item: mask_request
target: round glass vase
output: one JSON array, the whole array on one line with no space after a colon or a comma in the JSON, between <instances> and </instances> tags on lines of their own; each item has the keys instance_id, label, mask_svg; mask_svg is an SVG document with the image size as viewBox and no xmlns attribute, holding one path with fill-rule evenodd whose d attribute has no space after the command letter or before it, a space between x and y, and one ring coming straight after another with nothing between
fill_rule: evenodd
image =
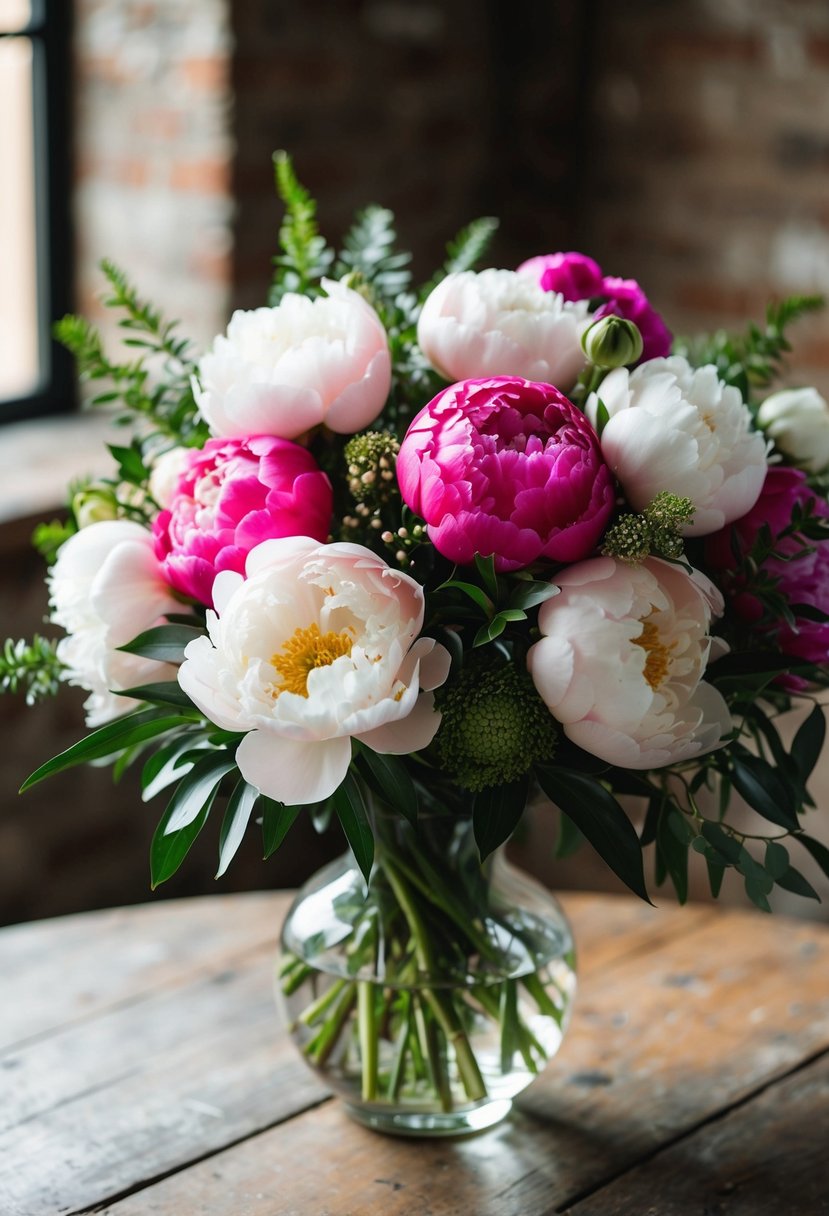
<instances>
[{"instance_id":1,"label":"round glass vase","mask_svg":"<svg viewBox=\"0 0 829 1216\"><path fill-rule=\"evenodd\" d=\"M298 893L283 927L276 985L290 1032L304 1059L343 1100L351 1117L376 1130L403 1135L444 1136L476 1132L507 1116L514 1097L528 1086L560 1047L576 987L572 931L558 903L546 889L514 868L499 849L481 866L469 818L432 813L413 828L401 816L374 816L375 860L368 885L350 852L314 875Z\"/></svg>"}]
</instances>

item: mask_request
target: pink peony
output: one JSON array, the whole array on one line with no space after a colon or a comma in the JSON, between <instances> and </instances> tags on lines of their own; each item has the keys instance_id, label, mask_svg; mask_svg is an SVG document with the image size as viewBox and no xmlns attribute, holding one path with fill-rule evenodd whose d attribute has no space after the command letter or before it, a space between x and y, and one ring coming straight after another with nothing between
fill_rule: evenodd
<instances>
[{"instance_id":1,"label":"pink peony","mask_svg":"<svg viewBox=\"0 0 829 1216\"><path fill-rule=\"evenodd\" d=\"M643 341L642 362L670 354L672 336L659 313L653 308L644 292L636 280L604 275L595 260L577 252L559 253L530 258L519 267L519 272L535 278L544 290L561 294L565 300L604 299L593 315L594 320L607 315L617 315L633 322L639 328Z\"/></svg>"},{"instance_id":2,"label":"pink peony","mask_svg":"<svg viewBox=\"0 0 829 1216\"><path fill-rule=\"evenodd\" d=\"M815 621L797 612L797 605L807 605L825 613L829 612L829 540L808 542L814 551L788 561L769 556L763 564L761 572L777 580L777 588L794 611L795 629L782 619L772 625L762 624L763 609L759 600L734 577L728 577L735 564L732 548L732 535L736 540L742 553L750 551L763 525L768 524L773 537L777 537L791 524L794 507L811 505L815 515L829 518L829 504L810 490L804 472L788 467L774 466L769 468L760 496L753 508L734 524L706 538L705 553L708 564L726 575L719 580L725 586L733 611L739 619L773 640L784 654L822 664L829 662L829 622ZM774 546L784 554L796 554L802 547L797 539L788 536ZM786 677L786 684L801 686L798 677Z\"/></svg>"},{"instance_id":3,"label":"pink peony","mask_svg":"<svg viewBox=\"0 0 829 1216\"><path fill-rule=\"evenodd\" d=\"M307 450L287 440L269 436L209 440L202 449L188 452L185 465L166 506L153 521L155 550L168 584L204 605L212 606L212 588L215 575L224 569L243 573L248 552L267 539L305 535L321 542L327 538L332 506L331 484Z\"/></svg>"},{"instance_id":4,"label":"pink peony","mask_svg":"<svg viewBox=\"0 0 829 1216\"><path fill-rule=\"evenodd\" d=\"M541 557L569 564L590 555L606 526L614 506L614 477L602 458L597 434L585 417L554 386L513 377L462 381L445 389L415 417L403 441L396 466L403 500L427 522L429 536L440 553L459 564L471 563L476 555L494 555L500 572L523 568Z\"/></svg>"}]
</instances>

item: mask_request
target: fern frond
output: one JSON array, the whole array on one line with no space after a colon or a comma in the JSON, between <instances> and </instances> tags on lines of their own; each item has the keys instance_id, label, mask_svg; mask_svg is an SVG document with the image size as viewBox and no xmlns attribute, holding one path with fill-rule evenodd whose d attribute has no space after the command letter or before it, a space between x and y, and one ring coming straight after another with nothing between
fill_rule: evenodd
<instances>
[{"instance_id":1,"label":"fern frond","mask_svg":"<svg viewBox=\"0 0 829 1216\"><path fill-rule=\"evenodd\" d=\"M390 300L408 288L412 278L408 268L411 258L411 253L395 250L396 235L393 212L378 205L369 205L357 215L351 228L344 238L343 249L337 261L334 272L338 277L350 273L357 273L377 293Z\"/></svg>"},{"instance_id":2,"label":"fern frond","mask_svg":"<svg viewBox=\"0 0 829 1216\"><path fill-rule=\"evenodd\" d=\"M274 306L287 291L309 294L333 263L334 254L319 233L316 217L317 204L306 188L298 180L290 157L285 151L277 151L273 157L276 190L285 208L285 214L279 230L279 245L282 252L273 258L274 274L268 301Z\"/></svg>"}]
</instances>

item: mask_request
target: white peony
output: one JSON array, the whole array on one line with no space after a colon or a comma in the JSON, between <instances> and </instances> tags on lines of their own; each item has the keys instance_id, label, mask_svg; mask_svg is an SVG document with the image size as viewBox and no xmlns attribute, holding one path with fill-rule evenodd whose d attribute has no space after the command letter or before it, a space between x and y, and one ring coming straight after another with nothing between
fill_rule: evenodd
<instances>
[{"instance_id":1,"label":"white peony","mask_svg":"<svg viewBox=\"0 0 829 1216\"><path fill-rule=\"evenodd\" d=\"M829 467L829 404L813 386L804 388L782 390L770 395L759 407L757 421L778 449L808 473L821 473Z\"/></svg>"},{"instance_id":2,"label":"white peony","mask_svg":"<svg viewBox=\"0 0 829 1216\"><path fill-rule=\"evenodd\" d=\"M353 433L369 425L382 410L391 386L391 361L386 332L376 312L361 295L337 281L322 280L328 296L312 299L288 292L276 307L234 312L225 335L216 336L212 350L200 359L194 391L200 411L214 436L243 437L262 433L291 440L323 422L337 433Z\"/></svg>"},{"instance_id":3,"label":"white peony","mask_svg":"<svg viewBox=\"0 0 829 1216\"><path fill-rule=\"evenodd\" d=\"M596 426L599 396L610 416L600 436L603 455L618 479L627 500L635 510L642 511L659 492L666 491L691 499L695 508L694 522L683 530L688 535L706 535L745 515L758 500L767 472L767 442L752 426L751 415L738 390L721 382L713 365L694 369L682 356L650 360L631 372L617 368L602 381L598 394L591 394L584 407L589 419Z\"/></svg>"},{"instance_id":4,"label":"white peony","mask_svg":"<svg viewBox=\"0 0 829 1216\"><path fill-rule=\"evenodd\" d=\"M452 381L507 375L522 377L532 381L551 383L565 392L572 387L587 362L579 340L592 321L587 312L588 301L567 302L557 293L544 291L537 282L523 274L510 270L488 269L478 273L469 271L448 275L425 299L418 325L418 341L430 364Z\"/></svg>"},{"instance_id":5,"label":"white peony","mask_svg":"<svg viewBox=\"0 0 829 1216\"><path fill-rule=\"evenodd\" d=\"M424 598L421 586L360 545L322 544L305 537L268 540L249 552L245 579L231 571L220 572L212 587L217 613L207 612L209 637L190 642L178 677L181 687L218 727L247 732L235 755L242 776L264 794L289 805L306 804L326 798L341 784L350 763L353 736L377 752L405 754L429 745L440 722L430 690L443 683L449 668L449 653L431 639L418 637L423 622Z\"/></svg>"},{"instance_id":6,"label":"white peony","mask_svg":"<svg viewBox=\"0 0 829 1216\"><path fill-rule=\"evenodd\" d=\"M153 462L148 483L149 492L154 501L163 509L169 506L176 490L180 476L187 465L189 456L194 452L192 448L176 446L161 453Z\"/></svg>"},{"instance_id":7,"label":"white peony","mask_svg":"<svg viewBox=\"0 0 829 1216\"><path fill-rule=\"evenodd\" d=\"M92 523L68 539L62 546L48 577L52 621L62 627L68 635L58 643L57 656L66 667L65 679L88 690L91 694L85 703L87 725L94 728L135 708L135 702L112 692L151 682L175 679L176 668L163 663L119 652L116 648L159 623L166 613L181 611L181 604L172 596L169 586L162 580L150 533L138 524L123 519Z\"/></svg>"},{"instance_id":8,"label":"white peony","mask_svg":"<svg viewBox=\"0 0 829 1216\"><path fill-rule=\"evenodd\" d=\"M574 565L555 579L561 594L543 604L538 615L542 639L530 648L527 662L536 688L569 739L585 750L617 766L634 769L656 768L703 754L721 745L732 724L728 708L720 693L702 680L708 662L726 649L725 644L708 636L711 616L722 612L722 600L712 583L697 571L691 577L680 567L652 557L636 568L605 556Z\"/></svg>"}]
</instances>

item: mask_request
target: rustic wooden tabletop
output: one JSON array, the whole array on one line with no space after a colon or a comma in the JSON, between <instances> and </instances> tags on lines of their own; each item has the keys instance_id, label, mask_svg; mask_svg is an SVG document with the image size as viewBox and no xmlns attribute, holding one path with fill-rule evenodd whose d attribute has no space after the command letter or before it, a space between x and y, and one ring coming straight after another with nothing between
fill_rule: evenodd
<instances>
[{"instance_id":1,"label":"rustic wooden tabletop","mask_svg":"<svg viewBox=\"0 0 829 1216\"><path fill-rule=\"evenodd\" d=\"M83 1213L180 1216L532 1216L565 1212L577 1216L813 1216L829 1212L829 927L710 907L652 909L631 898L570 894L565 900L580 948L580 989L573 1023L558 1058L523 1097L507 1122L477 1137L453 1142L412 1142L383 1137L352 1123L301 1061L278 1023L270 985L274 946L288 896L271 893L164 902L13 927L0 932L0 1213L4 1216L66 1216Z\"/></svg>"}]
</instances>

